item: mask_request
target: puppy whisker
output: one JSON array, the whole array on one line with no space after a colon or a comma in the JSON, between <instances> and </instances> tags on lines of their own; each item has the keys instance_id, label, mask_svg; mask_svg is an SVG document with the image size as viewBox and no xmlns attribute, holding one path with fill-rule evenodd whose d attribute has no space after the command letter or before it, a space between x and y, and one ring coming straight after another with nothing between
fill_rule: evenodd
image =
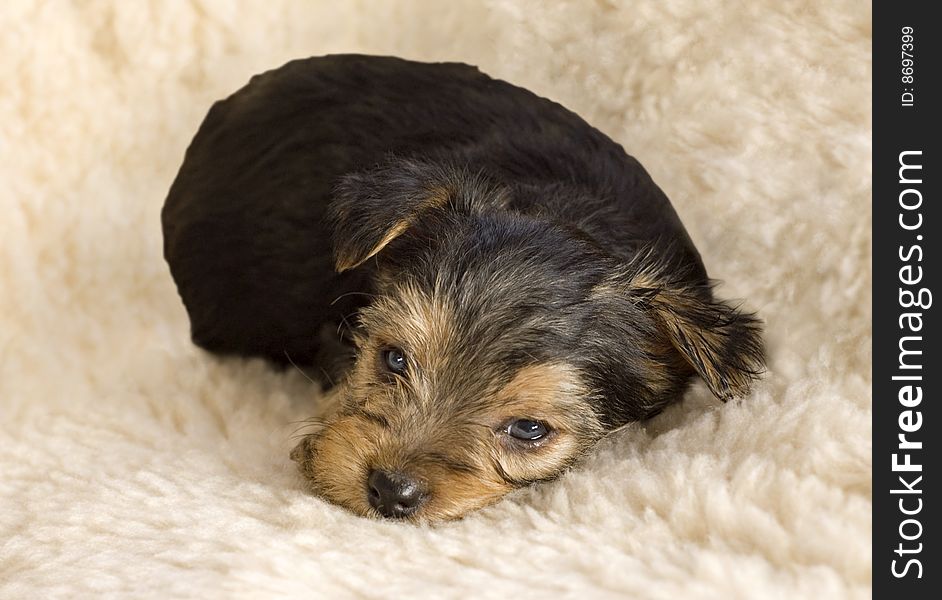
<instances>
[{"instance_id":1,"label":"puppy whisker","mask_svg":"<svg viewBox=\"0 0 942 600\"><path fill-rule=\"evenodd\" d=\"M294 361L291 357L287 350L288 349L283 349L285 355L291 365L300 373L311 383L317 385L317 383L300 368Z\"/></svg>"},{"instance_id":2,"label":"puppy whisker","mask_svg":"<svg viewBox=\"0 0 942 600\"><path fill-rule=\"evenodd\" d=\"M296 437L303 437L313 432L324 428L329 425L325 423L309 423L296 428L288 435L292 440ZM299 433L306 429L310 429L314 430L303 434Z\"/></svg>"},{"instance_id":3,"label":"puppy whisker","mask_svg":"<svg viewBox=\"0 0 942 600\"><path fill-rule=\"evenodd\" d=\"M352 291L340 295L330 302L330 305L333 306L337 302L342 299L346 297L355 296L362 296L370 298L375 298L377 295L365 292Z\"/></svg>"},{"instance_id":4,"label":"puppy whisker","mask_svg":"<svg viewBox=\"0 0 942 600\"><path fill-rule=\"evenodd\" d=\"M289 422L289 424L306 424L310 423L329 424L329 420L324 418L316 417L312 417L304 419Z\"/></svg>"}]
</instances>

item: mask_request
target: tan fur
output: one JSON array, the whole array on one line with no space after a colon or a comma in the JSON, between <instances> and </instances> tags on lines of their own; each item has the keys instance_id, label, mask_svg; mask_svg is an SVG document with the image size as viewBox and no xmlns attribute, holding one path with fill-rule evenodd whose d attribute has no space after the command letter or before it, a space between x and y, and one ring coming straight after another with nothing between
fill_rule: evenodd
<instances>
[{"instance_id":1,"label":"tan fur","mask_svg":"<svg viewBox=\"0 0 942 600\"><path fill-rule=\"evenodd\" d=\"M518 479L535 480L550 477L568 464L589 445L603 435L603 428L586 399L588 392L574 368L563 364L538 364L523 368L494 398L494 405L507 415L525 416L548 423L553 431L546 443L536 445L533 449L523 452L514 450L513 442L502 444L499 461L506 474Z\"/></svg>"},{"instance_id":2,"label":"tan fur","mask_svg":"<svg viewBox=\"0 0 942 600\"><path fill-rule=\"evenodd\" d=\"M656 340L645 350L651 361L648 370L650 384L654 390L667 384L665 367L675 369L692 369L699 374L713 393L724 401L747 394L754 378L763 370L761 353L742 353L743 361L741 368L723 368L729 357L723 357L729 334L723 311L728 315L734 314L735 310L720 302L703 300L696 291L670 281L667 275L661 272L649 253L643 253L636 259L643 266L633 272L634 266L630 266L624 273L616 274L592 290L592 299L621 297L629 299L636 298L648 308L652 317L664 335L663 342ZM688 317L708 309L717 311L717 321L703 326ZM670 347L677 352L667 352Z\"/></svg>"},{"instance_id":3,"label":"tan fur","mask_svg":"<svg viewBox=\"0 0 942 600\"><path fill-rule=\"evenodd\" d=\"M345 259L339 259L336 265L336 271L341 272L357 267L362 264L377 254L387 245L407 230L410 225L410 220L402 220L397 223L390 229L373 249L369 253L359 260Z\"/></svg>"},{"instance_id":4,"label":"tan fur","mask_svg":"<svg viewBox=\"0 0 942 600\"><path fill-rule=\"evenodd\" d=\"M704 365L697 370L711 391L723 400L745 395L749 389L756 373L762 369L762 364L757 359L748 370L731 369L721 370L720 365L724 363L723 348L726 341L726 334L722 328L701 327L689 322L681 316L694 309L693 304L701 301L692 296L668 291L657 295L653 303L656 309L657 318L671 343L694 364Z\"/></svg>"},{"instance_id":5,"label":"tan fur","mask_svg":"<svg viewBox=\"0 0 942 600\"><path fill-rule=\"evenodd\" d=\"M357 267L377 254L390 243L406 231L420 214L431 209L440 208L446 204L451 196L451 190L443 186L435 186L429 190L426 198L417 204L411 216L396 223L391 227L370 252L358 260L351 257L338 257L335 267L338 272L343 272Z\"/></svg>"}]
</instances>

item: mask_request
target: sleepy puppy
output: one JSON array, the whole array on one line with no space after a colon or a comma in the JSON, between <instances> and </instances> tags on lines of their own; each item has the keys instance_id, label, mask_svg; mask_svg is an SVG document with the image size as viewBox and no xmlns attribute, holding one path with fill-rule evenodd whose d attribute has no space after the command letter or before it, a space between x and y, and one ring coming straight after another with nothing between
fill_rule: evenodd
<instances>
[{"instance_id":1,"label":"sleepy puppy","mask_svg":"<svg viewBox=\"0 0 942 600\"><path fill-rule=\"evenodd\" d=\"M431 521L459 517L523 485L554 478L611 429L652 416L681 397L695 375L721 400L744 395L764 364L758 319L714 298L702 261L669 201L638 162L613 141L559 105L461 64L426 64L385 57L338 55L296 61L253 78L247 86L213 106L187 151L162 212L166 256L190 318L194 342L209 351L316 365L336 386L339 408L318 431L303 438L291 454L314 492L361 515Z\"/></svg>"}]
</instances>

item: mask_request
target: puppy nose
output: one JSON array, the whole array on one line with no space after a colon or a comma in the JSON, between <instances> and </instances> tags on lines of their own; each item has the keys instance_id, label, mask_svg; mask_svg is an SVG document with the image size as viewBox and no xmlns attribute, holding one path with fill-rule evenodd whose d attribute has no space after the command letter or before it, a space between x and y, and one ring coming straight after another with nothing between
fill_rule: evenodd
<instances>
[{"instance_id":1,"label":"puppy nose","mask_svg":"<svg viewBox=\"0 0 942 600\"><path fill-rule=\"evenodd\" d=\"M368 496L370 505L386 518L403 518L415 513L428 497L422 485L414 479L400 473L396 473L383 470L373 470L368 477Z\"/></svg>"}]
</instances>

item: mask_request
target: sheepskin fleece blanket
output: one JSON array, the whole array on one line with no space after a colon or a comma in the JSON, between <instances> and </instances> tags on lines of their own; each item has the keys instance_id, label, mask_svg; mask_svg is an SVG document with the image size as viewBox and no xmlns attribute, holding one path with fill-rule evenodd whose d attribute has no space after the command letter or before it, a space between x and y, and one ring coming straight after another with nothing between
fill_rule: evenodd
<instances>
[{"instance_id":1,"label":"sheepskin fleece blanket","mask_svg":"<svg viewBox=\"0 0 942 600\"><path fill-rule=\"evenodd\" d=\"M871 14L866 2L659 0L655 1L329 2L178 0L68 2L3 0L0 10L0 587L1 598L448 598L567 597L592 598L861 598L871 592L870 158ZM162 256L159 210L188 143L212 102L244 85L251 75L297 58L335 52L390 54L413 59L463 61L561 102L613 137L640 159L671 198L725 298L739 298L766 320L770 369L751 397L722 406L698 383L680 403L655 420L619 431L559 480L520 492L461 521L432 527L359 519L304 492L288 455L297 422L318 412L320 390L297 371L275 372L258 360L218 360L190 344L187 319Z\"/></svg>"}]
</instances>

